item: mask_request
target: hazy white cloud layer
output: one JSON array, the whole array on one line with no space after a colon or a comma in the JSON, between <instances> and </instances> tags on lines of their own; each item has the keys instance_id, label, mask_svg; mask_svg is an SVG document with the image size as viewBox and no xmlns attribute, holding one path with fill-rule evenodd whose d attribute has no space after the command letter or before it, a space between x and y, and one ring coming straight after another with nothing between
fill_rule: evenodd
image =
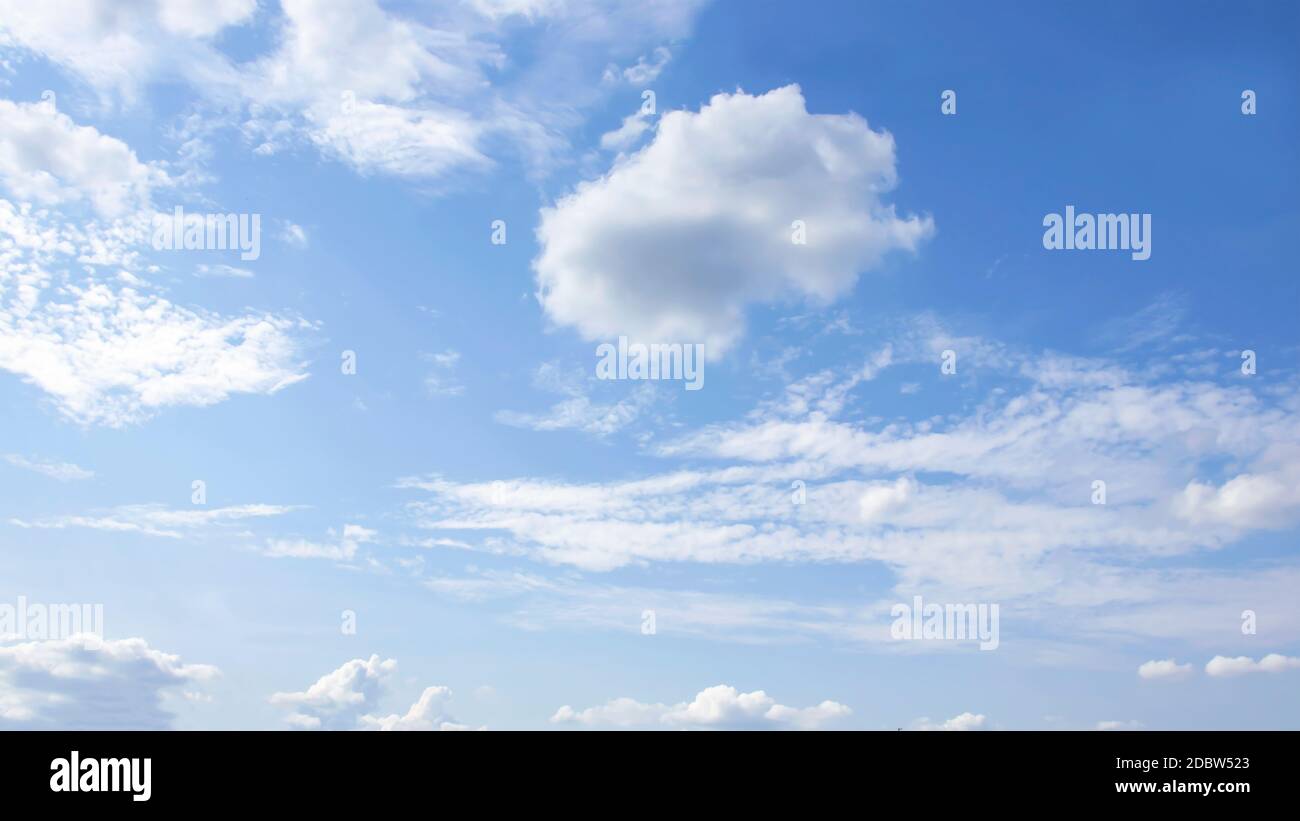
<instances>
[{"instance_id":1,"label":"hazy white cloud layer","mask_svg":"<svg viewBox=\"0 0 1300 821\"><path fill-rule=\"evenodd\" d=\"M586 571L689 564L878 563L893 572L895 602L922 592L951 601L995 601L1020 625L1046 623L1070 633L1179 638L1215 650L1241 642L1238 601L1269 611L1273 629L1300 638L1300 619L1285 590L1300 574L1294 564L1223 570L1168 567L1168 556L1210 556L1248 537L1295 521L1300 509L1289 493L1239 493L1230 488L1245 475L1270 487L1291 488L1300 462L1300 439L1290 421L1300 406L1300 389L1289 381L1260 392L1247 383L1144 370L1104 360L1017 351L987 340L956 337L925 316L906 324L892 344L860 365L828 370L794 382L742 419L691 430L649 448L663 460L691 462L637 478L585 483L533 477L462 483L440 476L407 478L402 486L429 493L409 506L417 524L471 550L530 558ZM916 370L953 346L964 352L964 367L996 385L967 410L924 421L849 419L862 389L898 369ZM521 619L563 620L561 612L581 599L585 612L600 611L602 595L591 587L585 596L563 586L524 586ZM828 632L873 641L886 601L877 601L856 613L830 606L812 618ZM794 615L813 602L784 602L785 615L762 620L775 633L808 634L809 618ZM430 582L448 592L510 588L504 577L471 576ZM1142 678L1169 677L1183 668L1155 661L1143 666ZM1193 490L1203 486L1217 488L1212 504ZM1096 480L1106 481L1104 501L1097 498Z\"/></svg>"}]
</instances>

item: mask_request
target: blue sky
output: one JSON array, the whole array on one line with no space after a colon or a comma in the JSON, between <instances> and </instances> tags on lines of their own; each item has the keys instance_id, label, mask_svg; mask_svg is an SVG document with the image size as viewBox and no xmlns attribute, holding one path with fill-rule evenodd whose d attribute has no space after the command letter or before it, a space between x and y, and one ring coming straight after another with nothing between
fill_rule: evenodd
<instances>
[{"instance_id":1,"label":"blue sky","mask_svg":"<svg viewBox=\"0 0 1300 821\"><path fill-rule=\"evenodd\" d=\"M1289 238L1297 235L1297 11L1281 3L1052 5L506 0L425 3L225 2L126 5L87 0L73 10L0 1L0 545L0 603L102 603L103 637L11 635L0 641L0 727L344 728L816 727L821 728L1295 728L1300 624L1297 290ZM705 345L705 383L596 379L597 345L618 340ZM999 644L891 638L891 607L914 598L999 607ZM188 213L260 215L261 254L153 248L151 225L179 205ZM1044 217L1065 211L1151 215L1151 252L1045 249Z\"/></svg>"}]
</instances>

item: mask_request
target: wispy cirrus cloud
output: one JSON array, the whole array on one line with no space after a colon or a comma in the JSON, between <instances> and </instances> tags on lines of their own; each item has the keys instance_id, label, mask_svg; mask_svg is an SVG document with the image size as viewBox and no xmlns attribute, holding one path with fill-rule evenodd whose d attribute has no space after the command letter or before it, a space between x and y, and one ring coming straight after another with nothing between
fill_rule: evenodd
<instances>
[{"instance_id":1,"label":"wispy cirrus cloud","mask_svg":"<svg viewBox=\"0 0 1300 821\"><path fill-rule=\"evenodd\" d=\"M157 537L180 539L185 533L215 526L228 525L247 520L280 516L300 508L296 506L261 504L248 504L213 508L175 509L156 504L124 505L105 511L81 515L67 515L31 520L12 518L8 522L15 526L28 529L63 529L78 528L122 532L134 532Z\"/></svg>"},{"instance_id":2,"label":"wispy cirrus cloud","mask_svg":"<svg viewBox=\"0 0 1300 821\"><path fill-rule=\"evenodd\" d=\"M66 482L91 479L95 476L94 471L83 468L75 464L62 462L46 459L32 459L16 454L6 454L3 458L13 466L39 473L53 479Z\"/></svg>"}]
</instances>

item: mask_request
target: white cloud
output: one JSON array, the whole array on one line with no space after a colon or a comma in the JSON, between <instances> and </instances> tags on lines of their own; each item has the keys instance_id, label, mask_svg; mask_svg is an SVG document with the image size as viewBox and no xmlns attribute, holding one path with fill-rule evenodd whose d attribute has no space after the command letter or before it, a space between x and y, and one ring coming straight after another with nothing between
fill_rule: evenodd
<instances>
[{"instance_id":1,"label":"white cloud","mask_svg":"<svg viewBox=\"0 0 1300 821\"><path fill-rule=\"evenodd\" d=\"M263 555L278 558L324 559L338 561L349 561L355 558L360 544L373 543L378 535L376 531L355 524L346 524L341 534L336 534L332 528L329 532L331 541L323 543L299 539L272 538L268 540Z\"/></svg>"},{"instance_id":2,"label":"white cloud","mask_svg":"<svg viewBox=\"0 0 1300 821\"><path fill-rule=\"evenodd\" d=\"M277 692L269 700L274 705L292 708L294 712L286 719L292 725L300 728L339 729L353 729L366 710L373 708L379 697L381 683L396 670L397 662L391 659L381 661L378 655L373 655L368 659L354 659L322 677L302 692Z\"/></svg>"},{"instance_id":3,"label":"white cloud","mask_svg":"<svg viewBox=\"0 0 1300 821\"><path fill-rule=\"evenodd\" d=\"M639 111L624 118L619 128L603 134L600 139L601 148L608 151L625 151L637 142L649 127L648 115L641 111Z\"/></svg>"},{"instance_id":4,"label":"white cloud","mask_svg":"<svg viewBox=\"0 0 1300 821\"><path fill-rule=\"evenodd\" d=\"M22 0L0 0L0 44L20 45L75 73L101 92L115 92L132 101L143 83L168 75L184 77L196 83L223 88L234 85L233 70L211 45L209 40L227 27L249 21L256 9L256 0L150 0L125 4L109 0L75 0L69 3L33 3Z\"/></svg>"},{"instance_id":5,"label":"white cloud","mask_svg":"<svg viewBox=\"0 0 1300 821\"><path fill-rule=\"evenodd\" d=\"M195 268L194 276L202 278L230 278L245 279L254 277L254 272L248 269L238 267L225 264L198 264Z\"/></svg>"},{"instance_id":6,"label":"white cloud","mask_svg":"<svg viewBox=\"0 0 1300 821\"><path fill-rule=\"evenodd\" d=\"M99 212L124 215L69 223L62 213L0 199L0 366L44 392L61 415L80 424L119 427L143 421L167 406L209 406L237 393L273 393L306 377L295 332L311 327L301 319L265 314L224 316L171 302L156 293L146 277L155 270L142 253L148 244L152 211L147 209L149 188L157 181L124 144L79 127L44 104L23 107L19 119L27 123L44 121L50 133L40 138L41 151L54 149L61 157L51 165L61 176L37 179L45 188L37 200L72 201L83 198ZM31 156L14 141L18 131L0 135L0 177L11 186ZM246 271L222 265L199 265L196 275L247 275ZM19 188L36 186L27 179Z\"/></svg>"},{"instance_id":7,"label":"white cloud","mask_svg":"<svg viewBox=\"0 0 1300 821\"><path fill-rule=\"evenodd\" d=\"M1139 677L1143 679L1175 679L1184 678L1192 673L1192 665L1188 663L1179 665L1173 658L1161 660L1151 660L1140 665L1137 672Z\"/></svg>"},{"instance_id":8,"label":"white cloud","mask_svg":"<svg viewBox=\"0 0 1300 821\"><path fill-rule=\"evenodd\" d=\"M635 64L622 70L621 75L626 82L633 85L642 85L654 82L670 61L672 56L671 50L662 46L655 49L651 55L639 57Z\"/></svg>"},{"instance_id":9,"label":"white cloud","mask_svg":"<svg viewBox=\"0 0 1300 821\"><path fill-rule=\"evenodd\" d=\"M322 677L304 691L275 693L269 700L272 704L294 710L285 721L297 729L349 730L459 730L467 727L456 723L444 714L445 703L452 694L446 687L428 687L404 715L377 716L371 713L376 709L384 689L398 666L394 659L381 660L377 654L368 659L354 659Z\"/></svg>"},{"instance_id":10,"label":"white cloud","mask_svg":"<svg viewBox=\"0 0 1300 821\"><path fill-rule=\"evenodd\" d=\"M544 363L532 379L536 388L566 396L543 413L529 413L505 410L496 412L494 420L506 425L540 431L577 430L600 437L611 435L626 427L655 405L660 393L652 383L642 383L617 399L605 402L595 401L589 393L592 381L579 373L565 373L554 363Z\"/></svg>"},{"instance_id":11,"label":"white cloud","mask_svg":"<svg viewBox=\"0 0 1300 821\"><path fill-rule=\"evenodd\" d=\"M293 247L300 249L304 249L308 247L309 243L308 235L305 229L300 225L286 221L282 226L281 239Z\"/></svg>"},{"instance_id":12,"label":"white cloud","mask_svg":"<svg viewBox=\"0 0 1300 821\"><path fill-rule=\"evenodd\" d=\"M643 341L704 343L710 356L721 354L742 336L746 306L797 296L826 304L851 290L860 273L873 268L890 249L913 249L934 230L929 219L899 217L879 196L896 184L894 144L889 133L873 131L859 115L809 115L797 85L758 95L718 94L698 112L674 111L661 115L654 140L635 154L619 160L605 177L580 184L572 194L543 209L538 234L542 250L534 262L541 304L554 322L577 328L586 339L606 339L624 335ZM792 221L807 223L807 245L792 244Z\"/></svg>"},{"instance_id":13,"label":"white cloud","mask_svg":"<svg viewBox=\"0 0 1300 821\"><path fill-rule=\"evenodd\" d=\"M50 529L82 528L121 532L134 532L159 537L181 539L185 534L181 531L192 531L252 519L279 516L297 509L291 506L260 504L249 504L214 508L172 509L156 504L119 506L103 513L61 516L31 521L15 518L8 520L15 526L26 528Z\"/></svg>"},{"instance_id":14,"label":"white cloud","mask_svg":"<svg viewBox=\"0 0 1300 821\"><path fill-rule=\"evenodd\" d=\"M285 0L278 49L255 63L244 75L244 93L252 103L244 130L260 154L273 153L301 135L325 154L364 172L427 180L464 170L482 170L495 164L484 152L486 140L495 139L545 153L557 138L533 116L520 111L493 88L487 71L502 67L506 59L494 40L493 26L485 27L450 5L418 21L385 11L375 0L339 4L321 0Z\"/></svg>"},{"instance_id":15,"label":"white cloud","mask_svg":"<svg viewBox=\"0 0 1300 821\"><path fill-rule=\"evenodd\" d=\"M301 322L269 315L224 316L185 307L129 287L115 289L104 283L93 282L83 285L70 284L59 290L68 298L31 305L14 305L0 292L0 369L11 371L48 394L60 413L79 424L118 427L142 421L169 406L208 406L237 393L271 394L307 378L298 359L298 344L290 334Z\"/></svg>"},{"instance_id":16,"label":"white cloud","mask_svg":"<svg viewBox=\"0 0 1300 821\"><path fill-rule=\"evenodd\" d=\"M1143 724L1135 720L1126 721L1110 720L1102 720L1096 725L1095 730L1102 731L1135 730L1143 728Z\"/></svg>"},{"instance_id":17,"label":"white cloud","mask_svg":"<svg viewBox=\"0 0 1300 821\"><path fill-rule=\"evenodd\" d=\"M936 723L927 718L919 719L915 725L918 730L957 731L976 731L986 729L987 720L985 715L965 712L952 718Z\"/></svg>"},{"instance_id":18,"label":"white cloud","mask_svg":"<svg viewBox=\"0 0 1300 821\"><path fill-rule=\"evenodd\" d=\"M114 217L149 206L152 188L168 183L167 175L157 168L141 163L128 145L89 126L80 126L47 103L17 103L0 98L0 121L5 125L0 131L0 184L19 200L45 205L59 205L86 202L102 216Z\"/></svg>"},{"instance_id":19,"label":"white cloud","mask_svg":"<svg viewBox=\"0 0 1300 821\"><path fill-rule=\"evenodd\" d=\"M1285 527L1300 517L1300 457L1282 469L1272 473L1256 474L1242 473L1229 480L1219 487L1197 481L1189 482L1178 501L1177 512L1183 518L1194 524L1221 524L1244 529Z\"/></svg>"},{"instance_id":20,"label":"white cloud","mask_svg":"<svg viewBox=\"0 0 1300 821\"><path fill-rule=\"evenodd\" d=\"M418 699L403 716L394 714L382 717L364 715L360 717L359 722L362 728L384 731L444 731L470 729L467 725L459 724L449 719L446 713L446 703L452 696L450 689L445 687L427 687Z\"/></svg>"},{"instance_id":21,"label":"white cloud","mask_svg":"<svg viewBox=\"0 0 1300 821\"><path fill-rule=\"evenodd\" d=\"M469 0L470 5L481 14L493 19L497 19L517 15L529 18L545 17L557 13L563 9L565 0Z\"/></svg>"},{"instance_id":22,"label":"white cloud","mask_svg":"<svg viewBox=\"0 0 1300 821\"><path fill-rule=\"evenodd\" d=\"M50 59L102 93L133 104L143 88L157 82L185 81L226 125L237 121L254 154L265 156L292 146L312 146L363 173L382 173L416 180L425 186L460 172L489 169L504 153L519 157L536 177L554 165L569 140L563 135L581 122L578 112L605 98L610 89L592 81L606 61L653 52L628 69L629 76L649 77L663 67L667 51L659 44L686 35L703 0L670 0L647 5L607 0L487 0L435 4L416 13L388 10L375 1L290 0L263 6L262 17L272 29L268 53L235 63L213 45L218 35L255 18L256 0L141 2L124 7L109 0L77 0L75 12L53 5L0 0L0 46L18 46ZM522 26L528 26L536 46L520 55L506 55L504 46Z\"/></svg>"},{"instance_id":23,"label":"white cloud","mask_svg":"<svg viewBox=\"0 0 1300 821\"><path fill-rule=\"evenodd\" d=\"M1267 655L1256 661L1246 656L1234 657L1216 656L1206 664L1205 670L1208 675L1216 677L1229 677L1259 672L1274 673L1300 668L1300 658L1289 657L1274 653Z\"/></svg>"},{"instance_id":24,"label":"white cloud","mask_svg":"<svg viewBox=\"0 0 1300 821\"><path fill-rule=\"evenodd\" d=\"M944 722L943 729L963 731L984 729L986 721L985 715L979 714L974 714L966 712Z\"/></svg>"},{"instance_id":25,"label":"white cloud","mask_svg":"<svg viewBox=\"0 0 1300 821\"><path fill-rule=\"evenodd\" d=\"M796 379L740 419L683 432L651 452L671 462L662 470L612 482L575 482L546 477L460 483L440 476L402 483L430 494L408 506L416 525L480 551L596 571L689 563L720 565L797 562L871 564L891 573L898 602L920 591L933 600L1000 602L1003 618L1079 637L1081 646L1105 636L1185 641L1220 650L1241 638L1234 622L1211 615L1231 611L1245 597L1278 613L1278 636L1300 636L1300 615L1286 603L1300 570L1294 563L1232 570L1194 564L1212 551L1231 549L1263 522L1191 523L1177 512L1185 483L1227 465L1256 474L1279 475L1299 463L1294 415L1300 407L1300 385L1282 380L1263 390L1235 378L1220 384L1054 354L1018 352L985 340L958 337L924 321L865 359ZM845 417L868 373L924 368L937 380L937 353L950 345L962 350L964 367L995 384L958 412L915 420ZM735 620L713 630L721 637L767 640L820 634L871 640L872 613L789 602L786 609L721 608ZM535 590L523 593L514 618L527 625L564 623L566 608L597 625L615 627L605 591ZM1102 476L1108 483L1108 504L1091 504L1092 482ZM805 482L807 503L792 502L791 481ZM479 595L494 586L492 580L461 580ZM700 609L680 603L696 629ZM1173 555L1190 565L1169 567ZM886 606L877 623L888 625Z\"/></svg>"},{"instance_id":26,"label":"white cloud","mask_svg":"<svg viewBox=\"0 0 1300 821\"><path fill-rule=\"evenodd\" d=\"M436 177L465 166L486 167L490 162L477 146L483 128L466 117L452 110L418 111L387 104L358 101L345 111L334 112L324 105L318 106L310 117L315 125L310 138L325 154L343 161L363 172L375 172L408 177Z\"/></svg>"},{"instance_id":27,"label":"white cloud","mask_svg":"<svg viewBox=\"0 0 1300 821\"><path fill-rule=\"evenodd\" d=\"M104 640L88 633L63 639L24 643L0 642L0 728L77 730L94 729L169 729L173 717L160 706L164 692L214 678L219 672L210 665L181 663L180 657L153 649L142 639Z\"/></svg>"},{"instance_id":28,"label":"white cloud","mask_svg":"<svg viewBox=\"0 0 1300 821\"><path fill-rule=\"evenodd\" d=\"M39 473L59 481L65 481L86 480L94 477L94 472L71 463L64 463L46 459L31 459L15 454L6 454L3 459L14 466Z\"/></svg>"},{"instance_id":29,"label":"white cloud","mask_svg":"<svg viewBox=\"0 0 1300 821\"><path fill-rule=\"evenodd\" d=\"M448 349L443 352L423 355L424 359L432 364L432 368L425 376L424 383L426 389L431 395L446 396L459 396L464 394L465 386L456 379L455 372L462 354L453 349Z\"/></svg>"},{"instance_id":30,"label":"white cloud","mask_svg":"<svg viewBox=\"0 0 1300 821\"><path fill-rule=\"evenodd\" d=\"M919 718L913 724L913 729L922 730L947 730L962 733L966 731L987 729L988 720L983 713L962 713L945 721L932 721L928 718Z\"/></svg>"},{"instance_id":31,"label":"white cloud","mask_svg":"<svg viewBox=\"0 0 1300 821\"><path fill-rule=\"evenodd\" d=\"M692 701L671 705L641 703L626 697L612 700L603 705L579 711L565 704L550 719L557 724L574 723L587 726L660 727L692 729L787 728L814 729L847 717L852 711L845 705L829 700L808 708L792 708L777 703L762 690L744 693L729 685L718 685L701 690Z\"/></svg>"},{"instance_id":32,"label":"white cloud","mask_svg":"<svg viewBox=\"0 0 1300 821\"><path fill-rule=\"evenodd\" d=\"M907 477L901 477L892 483L874 484L865 489L859 499L859 510L863 520L869 522L879 522L890 513L904 507L916 493L917 485L915 481Z\"/></svg>"}]
</instances>

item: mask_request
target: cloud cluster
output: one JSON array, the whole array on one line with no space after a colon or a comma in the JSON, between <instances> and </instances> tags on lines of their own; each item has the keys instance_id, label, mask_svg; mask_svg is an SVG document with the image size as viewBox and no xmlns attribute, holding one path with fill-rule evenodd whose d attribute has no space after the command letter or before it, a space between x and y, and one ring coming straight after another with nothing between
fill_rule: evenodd
<instances>
[{"instance_id":1,"label":"cloud cluster","mask_svg":"<svg viewBox=\"0 0 1300 821\"><path fill-rule=\"evenodd\" d=\"M985 715L965 712L952 718L939 722L934 722L927 718L921 718L914 725L915 729L926 731L977 731L987 729L987 720Z\"/></svg>"},{"instance_id":2,"label":"cloud cluster","mask_svg":"<svg viewBox=\"0 0 1300 821\"><path fill-rule=\"evenodd\" d=\"M779 704L762 690L744 693L729 685L717 685L700 691L692 701L671 705L642 703L630 698L618 698L599 706L578 710L566 705L558 709L550 720L557 724L577 724L586 726L649 727L684 729L747 729L780 728L815 729L847 717L853 711L845 705L828 700L808 708L794 708Z\"/></svg>"},{"instance_id":3,"label":"cloud cluster","mask_svg":"<svg viewBox=\"0 0 1300 821\"><path fill-rule=\"evenodd\" d=\"M1227 487L1235 475L1267 476L1284 487L1300 462L1300 437L1291 421L1300 406L1300 386L1283 376L1258 386L1224 374L1182 373L1163 359L1151 367L1014 349L985 339L956 336L923 317L865 360L798 378L741 419L687 431L653 448L670 466L639 478L590 483L533 477L462 483L440 476L406 479L401 486L428 492L409 506L416 524L466 549L522 557L593 572L677 564L854 563L881 565L893 574L893 596L1001 602L1005 624L1045 624L1071 634L1184 639L1215 650L1242 638L1232 617L1244 597L1275 614L1280 635L1300 635L1300 615L1288 603L1287 587L1300 577L1294 562L1232 569L1198 564L1207 556L1290 520L1300 511L1286 494L1248 494L1237 502L1242 515L1190 520L1184 493L1190 483ZM886 380L939 379L939 353L948 347L962 352L963 379L976 372L986 387L976 402L947 414L915 420L849 417L864 387ZM882 601L859 603L858 613L838 603L794 600L745 615L754 631L809 633L811 623L828 633L868 637ZM515 588L521 621L555 621L569 607L604 625L612 608L598 585L585 596L562 583ZM508 578L431 579L444 591L506 589ZM1106 504L1096 504L1093 483L1106 482ZM746 634L736 623L719 635ZM1157 662L1143 677L1167 673ZM1170 567L1170 556L1186 557L1182 566Z\"/></svg>"},{"instance_id":4,"label":"cloud cluster","mask_svg":"<svg viewBox=\"0 0 1300 821\"><path fill-rule=\"evenodd\" d=\"M119 427L148 418L162 408L179 405L208 406L238 393L272 394L306 378L297 343L291 335L298 322L272 315L225 317L177 305L163 298L128 288L114 289L104 284L66 285L67 300L49 301L24 314L0 304L0 366L47 393L63 416L78 423Z\"/></svg>"},{"instance_id":5,"label":"cloud cluster","mask_svg":"<svg viewBox=\"0 0 1300 821\"><path fill-rule=\"evenodd\" d=\"M1206 664L1205 670L1208 675L1215 677L1230 677L1253 673L1278 673L1294 669L1300 669L1300 658L1289 657L1274 653L1265 656L1257 661L1247 656L1233 657L1216 656Z\"/></svg>"},{"instance_id":6,"label":"cloud cluster","mask_svg":"<svg viewBox=\"0 0 1300 821\"><path fill-rule=\"evenodd\" d=\"M373 715L384 689L397 667L394 659L381 660L377 654L367 659L353 659L323 676L304 691L275 693L270 699L271 704L292 709L285 721L294 728L312 730L460 730L469 728L456 722L445 714L445 703L452 694L446 687L428 687L404 715Z\"/></svg>"},{"instance_id":7,"label":"cloud cluster","mask_svg":"<svg viewBox=\"0 0 1300 821\"><path fill-rule=\"evenodd\" d=\"M154 291L148 282L130 271L139 270L140 224L148 215L105 223L93 221L74 227L53 214L0 200L0 367L42 391L61 415L77 424L120 427L145 420L168 406L209 406L241 393L273 394L306 378L298 335L310 326L300 319L261 312L227 316L173 302ZM109 268L116 277L74 274L80 267Z\"/></svg>"},{"instance_id":8,"label":"cloud cluster","mask_svg":"<svg viewBox=\"0 0 1300 821\"><path fill-rule=\"evenodd\" d=\"M1296 433L1287 420L1300 395L1291 384L1270 396L1239 386L1199 381L1150 381L1099 362L1070 364L1068 370L1051 354L1015 364L1011 389L1000 386L971 412L938 420L867 425L834 418L846 404L834 381L821 381L811 395L803 382L790 386L795 397L765 405L739 423L709 426L659 448L660 455L721 461L721 467L678 470L635 480L585 485L528 479L471 484L438 479L412 483L434 494L418 507L428 528L502 532L546 560L598 571L642 561L750 562L779 560L884 561L908 577L976 588L1049 589L1061 582L1052 564L1072 548L1128 550L1128 555L1152 557L1218 548L1298 512L1288 497L1265 494L1250 497L1254 514L1220 522L1187 521L1182 489L1209 464L1227 459L1252 466L1259 475L1285 475L1294 468ZM808 483L807 504L791 504L790 482L796 478ZM1109 487L1107 505L1092 504L1092 483L1102 477Z\"/></svg>"},{"instance_id":9,"label":"cloud cluster","mask_svg":"<svg viewBox=\"0 0 1300 821\"><path fill-rule=\"evenodd\" d=\"M101 730L129 730L169 729L173 717L162 708L163 694L173 689L208 681L219 674L211 665L182 663L178 656L155 650L142 639L105 640L87 633L62 639L23 643L0 643L0 728L16 729Z\"/></svg>"},{"instance_id":10,"label":"cloud cluster","mask_svg":"<svg viewBox=\"0 0 1300 821\"><path fill-rule=\"evenodd\" d=\"M156 82L184 81L220 117L235 117L255 154L271 154L291 146L311 146L359 171L430 180L494 165L489 153L511 152L536 169L551 165L567 141L563 133L575 124L575 112L610 91L600 79L611 57L631 63L616 74L621 82L650 82L672 56L663 44L688 32L702 0L668 0L651 4L628 4L610 0L489 0L439 4L413 12L388 9L375 0L288 0L259 9L256 0L115 3L110 0L81 0L74 15L53 5L0 0L0 47L20 48L49 59L103 95L135 104L144 89ZM256 19L271 29L270 49L253 59L235 62L217 44L219 37ZM503 46L520 27L529 28L538 45L519 56L507 55Z\"/></svg>"}]
</instances>

